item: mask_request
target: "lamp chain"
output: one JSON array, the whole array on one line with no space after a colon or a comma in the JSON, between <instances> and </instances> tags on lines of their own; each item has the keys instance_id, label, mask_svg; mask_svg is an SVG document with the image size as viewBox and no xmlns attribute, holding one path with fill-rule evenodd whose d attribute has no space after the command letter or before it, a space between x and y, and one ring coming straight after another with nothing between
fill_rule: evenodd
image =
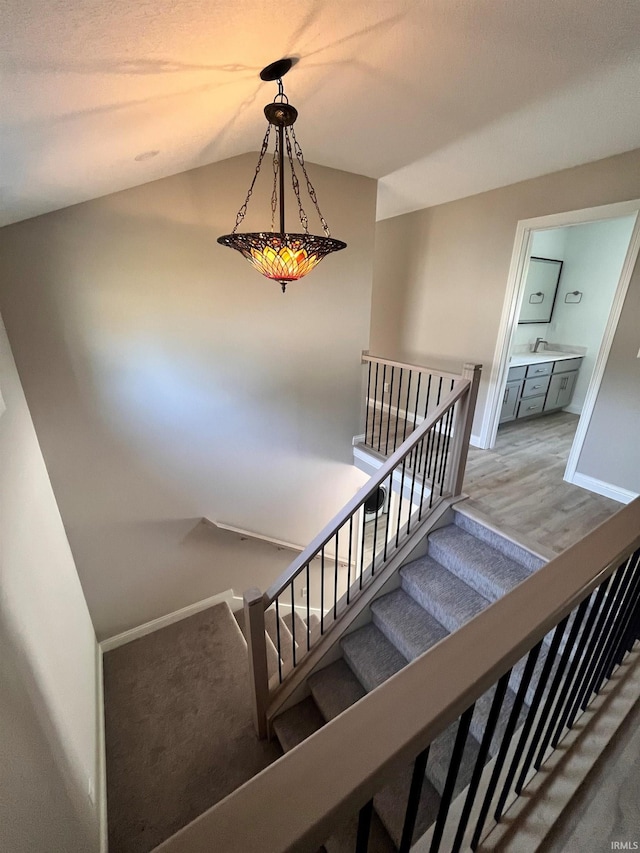
<instances>
[{"instance_id":1,"label":"lamp chain","mask_svg":"<svg viewBox=\"0 0 640 853\"><path fill-rule=\"evenodd\" d=\"M305 234L309 234L308 227L308 218L301 202L299 182L294 167L292 146L289 132L289 128L285 128L285 136L287 153L291 170L293 189L297 200L299 212L299 217Z\"/></svg>"},{"instance_id":2,"label":"lamp chain","mask_svg":"<svg viewBox=\"0 0 640 853\"><path fill-rule=\"evenodd\" d=\"M277 191L279 171L279 135L275 134L275 148L273 160L273 185L271 199L271 231L275 233L275 222L277 203L278 202Z\"/></svg>"},{"instance_id":3,"label":"lamp chain","mask_svg":"<svg viewBox=\"0 0 640 853\"><path fill-rule=\"evenodd\" d=\"M315 190L311 182L306 170L304 158L302 150L296 138L293 126L289 128L293 140L296 157L303 171L306 180L307 190L318 214L325 236L330 237L330 231L327 223L320 210Z\"/></svg>"},{"instance_id":4,"label":"lamp chain","mask_svg":"<svg viewBox=\"0 0 640 853\"><path fill-rule=\"evenodd\" d=\"M271 131L271 124L268 124L267 129L262 144L256 169L245 200L238 212L236 218L236 222L232 232L232 235L236 233L239 226L242 222L245 216L247 209L254 187L256 180L261 168L261 165L268 147L268 144Z\"/></svg>"}]
</instances>

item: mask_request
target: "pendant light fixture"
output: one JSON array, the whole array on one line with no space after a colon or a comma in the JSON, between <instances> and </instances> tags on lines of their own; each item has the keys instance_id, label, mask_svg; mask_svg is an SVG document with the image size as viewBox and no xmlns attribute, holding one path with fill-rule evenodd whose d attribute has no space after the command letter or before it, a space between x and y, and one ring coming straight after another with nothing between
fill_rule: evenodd
<instances>
[{"instance_id":1,"label":"pendant light fixture","mask_svg":"<svg viewBox=\"0 0 640 853\"><path fill-rule=\"evenodd\" d=\"M273 102L265 106L264 111L268 124L261 148L256 169L245 200L238 212L232 233L219 237L217 243L237 250L263 275L280 283L284 293L289 282L298 280L309 273L327 254L347 248L345 242L331 238L329 228L320 210L315 190L308 175L302 150L296 138L293 126L299 113L289 102L283 88L282 79L294 63L288 58L273 63L262 70L259 77L264 81L278 81L278 93ZM247 210L269 144L272 128L275 128L275 149L273 157L273 186L271 198L271 230L262 232L238 232ZM285 154L290 168L292 186L297 202L301 231L285 231ZM324 236L309 234L307 215L302 205L299 181L295 171L294 160L298 163L304 177L307 191L319 217ZM280 230L275 230L277 210Z\"/></svg>"}]
</instances>

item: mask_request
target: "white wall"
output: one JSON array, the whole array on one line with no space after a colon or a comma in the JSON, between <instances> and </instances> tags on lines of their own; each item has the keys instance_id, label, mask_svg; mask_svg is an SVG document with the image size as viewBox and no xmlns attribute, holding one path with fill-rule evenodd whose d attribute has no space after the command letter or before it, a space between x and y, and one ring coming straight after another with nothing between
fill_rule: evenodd
<instances>
[{"instance_id":1,"label":"white wall","mask_svg":"<svg viewBox=\"0 0 640 853\"><path fill-rule=\"evenodd\" d=\"M4 329L0 320L0 385L7 409L0 417L0 685L0 849L9 853L88 853L98 849L98 813L88 796L89 786L98 791L97 752L97 647L94 632L43 459Z\"/></svg>"},{"instance_id":2,"label":"white wall","mask_svg":"<svg viewBox=\"0 0 640 853\"><path fill-rule=\"evenodd\" d=\"M537 337L542 337L549 342L551 350L556 345L568 346L585 353L572 401L569 410L577 414L581 413L590 379L592 375L635 222L635 216L619 218L533 233L532 255L564 260L564 264L551 322L547 324L526 324L517 327L514 346L533 345ZM580 303L565 303L566 295L577 290L582 292Z\"/></svg>"},{"instance_id":3,"label":"white wall","mask_svg":"<svg viewBox=\"0 0 640 853\"><path fill-rule=\"evenodd\" d=\"M376 181L310 164L310 173L332 233L349 244L344 251L326 258L305 280L290 284L284 296L278 284L262 277L237 253L216 243L216 237L231 230L255 168L256 156L251 153L0 229L0 305L98 637L107 637L232 587L240 594L250 585L265 588L277 578L272 566L248 561L242 548L234 555L198 523L202 517L305 546L357 490L365 476L352 466L352 437L361 432L362 378L361 351L369 346ZM271 180L257 183L244 227L249 231L269 227Z\"/></svg>"}]
</instances>

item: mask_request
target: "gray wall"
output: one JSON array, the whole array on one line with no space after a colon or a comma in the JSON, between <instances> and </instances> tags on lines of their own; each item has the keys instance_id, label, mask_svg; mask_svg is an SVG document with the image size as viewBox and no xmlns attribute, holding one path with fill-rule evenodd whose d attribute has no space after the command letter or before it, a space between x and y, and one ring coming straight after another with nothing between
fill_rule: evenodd
<instances>
[{"instance_id":1,"label":"gray wall","mask_svg":"<svg viewBox=\"0 0 640 853\"><path fill-rule=\"evenodd\" d=\"M491 371L517 224L519 220L632 199L640 198L640 149L628 153L377 223L376 232L376 262L372 308L371 349L373 353L456 369L462 360L482 361L484 369L473 433L479 434L486 401L488 378ZM638 362L630 341L640 286L640 270L636 266L609 364L579 467L581 473L640 492L640 443L628 441L638 410ZM596 465L596 451L604 439L610 446Z\"/></svg>"},{"instance_id":2,"label":"gray wall","mask_svg":"<svg viewBox=\"0 0 640 853\"><path fill-rule=\"evenodd\" d=\"M289 286L287 294L255 272L239 254L216 244L216 237L230 231L255 167L255 154L242 156L0 229L0 301L19 370L98 636L105 637L233 586L238 593L253 583L265 588L275 578L274 565L247 560L242 549L234 557L197 523L203 516L304 546L355 492L364 476L351 465L351 437L360 431L362 349L368 348L373 260L375 181L319 167L310 168L324 213L335 235L349 243L345 252L329 257L305 280ZM249 207L246 231L270 227L268 179Z\"/></svg>"},{"instance_id":3,"label":"gray wall","mask_svg":"<svg viewBox=\"0 0 640 853\"><path fill-rule=\"evenodd\" d=\"M4 328L0 320L0 386L7 410L0 417L0 540L3 549L0 570L0 810L0 849L9 853L40 853L46 851L89 853L99 848L97 797L98 785L97 742L98 720L97 689L97 647L92 625ZM93 804L88 795L90 786L93 792Z\"/></svg>"}]
</instances>

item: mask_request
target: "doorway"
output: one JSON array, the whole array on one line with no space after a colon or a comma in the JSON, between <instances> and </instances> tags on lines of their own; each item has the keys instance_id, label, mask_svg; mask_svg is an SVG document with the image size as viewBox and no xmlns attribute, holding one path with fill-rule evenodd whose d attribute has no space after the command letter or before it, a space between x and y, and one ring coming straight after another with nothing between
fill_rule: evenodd
<instances>
[{"instance_id":1,"label":"doorway","mask_svg":"<svg viewBox=\"0 0 640 853\"><path fill-rule=\"evenodd\" d=\"M574 438L566 462L564 480L622 501L624 496L581 482L576 469L630 279L640 249L640 201L632 201L518 222L513 255L481 437L481 447L494 448L501 422L513 432L520 422L530 430L538 418L542 424L546 414L564 412L564 419L575 424ZM532 379L526 372L540 371L540 378Z\"/></svg>"}]
</instances>

